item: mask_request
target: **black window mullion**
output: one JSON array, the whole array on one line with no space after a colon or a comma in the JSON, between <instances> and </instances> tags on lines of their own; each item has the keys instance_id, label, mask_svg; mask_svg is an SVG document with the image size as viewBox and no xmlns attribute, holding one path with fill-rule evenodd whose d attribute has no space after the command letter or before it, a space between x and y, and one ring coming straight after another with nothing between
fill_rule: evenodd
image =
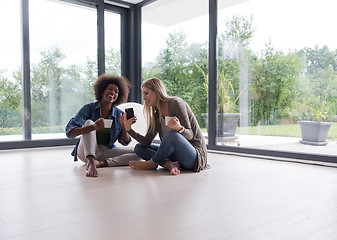
<instances>
[{"instance_id":1,"label":"black window mullion","mask_svg":"<svg viewBox=\"0 0 337 240\"><path fill-rule=\"evenodd\" d=\"M23 100L23 132L25 140L32 140L31 112L31 95L30 72L30 54L29 31L29 0L21 0L21 34L22 56L22 78Z\"/></svg>"},{"instance_id":2,"label":"black window mullion","mask_svg":"<svg viewBox=\"0 0 337 240\"><path fill-rule=\"evenodd\" d=\"M98 51L97 55L98 59L98 76L99 76L104 73L105 73L105 48L104 29L104 3L102 0L97 6L97 41Z\"/></svg>"},{"instance_id":3,"label":"black window mullion","mask_svg":"<svg viewBox=\"0 0 337 240\"><path fill-rule=\"evenodd\" d=\"M208 146L211 150L216 144L216 126L217 92L217 55L218 57L217 50L217 26L218 4L218 0L209 0L209 61L208 65L209 71L209 91L208 100L209 104L208 109Z\"/></svg>"}]
</instances>

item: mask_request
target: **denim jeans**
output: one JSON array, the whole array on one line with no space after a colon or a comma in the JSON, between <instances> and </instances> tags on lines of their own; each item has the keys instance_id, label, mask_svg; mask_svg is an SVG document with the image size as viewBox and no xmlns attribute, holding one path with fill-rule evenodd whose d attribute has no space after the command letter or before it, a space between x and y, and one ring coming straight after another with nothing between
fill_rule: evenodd
<instances>
[{"instance_id":1,"label":"denim jeans","mask_svg":"<svg viewBox=\"0 0 337 240\"><path fill-rule=\"evenodd\" d=\"M156 145L152 144L148 147L144 147L140 144L136 145L134 150L137 155L138 156L145 160L149 160L152 159L153 162L157 164L163 164L164 161L168 159L174 162L178 161L181 167L187 170L192 170L197 162L197 153L195 149L182 135L175 131L168 131L164 136L162 140L160 145Z\"/></svg>"}]
</instances>

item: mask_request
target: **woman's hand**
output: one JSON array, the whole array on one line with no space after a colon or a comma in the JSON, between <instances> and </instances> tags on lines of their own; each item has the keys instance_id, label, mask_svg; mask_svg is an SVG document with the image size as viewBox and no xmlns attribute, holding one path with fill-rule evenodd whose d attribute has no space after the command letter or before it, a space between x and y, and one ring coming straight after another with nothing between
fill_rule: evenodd
<instances>
[{"instance_id":1,"label":"woman's hand","mask_svg":"<svg viewBox=\"0 0 337 240\"><path fill-rule=\"evenodd\" d=\"M85 126L73 128L69 133L69 136L74 138L80 135L86 134L93 131L99 130L104 128L104 123L103 118L98 118L93 124L83 127Z\"/></svg>"},{"instance_id":2,"label":"woman's hand","mask_svg":"<svg viewBox=\"0 0 337 240\"><path fill-rule=\"evenodd\" d=\"M96 120L94 124L94 126L95 130L99 130L104 128L104 119L102 118L100 118Z\"/></svg>"},{"instance_id":3,"label":"woman's hand","mask_svg":"<svg viewBox=\"0 0 337 240\"><path fill-rule=\"evenodd\" d=\"M173 130L178 131L182 128L182 124L181 126L179 119L178 118L174 116L175 117L172 117L168 123L168 127Z\"/></svg>"},{"instance_id":4,"label":"woman's hand","mask_svg":"<svg viewBox=\"0 0 337 240\"><path fill-rule=\"evenodd\" d=\"M126 115L126 113L122 114L124 115L120 114L120 122L122 126L122 129L123 127L126 131L130 131L131 129L131 125L135 123L137 119L137 117L135 116L127 120Z\"/></svg>"}]
</instances>

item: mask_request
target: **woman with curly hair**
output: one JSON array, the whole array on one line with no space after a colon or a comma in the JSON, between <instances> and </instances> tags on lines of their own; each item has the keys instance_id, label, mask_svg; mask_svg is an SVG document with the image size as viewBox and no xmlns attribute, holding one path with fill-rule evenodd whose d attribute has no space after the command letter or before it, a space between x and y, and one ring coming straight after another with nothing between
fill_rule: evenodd
<instances>
[{"instance_id":1,"label":"woman with curly hair","mask_svg":"<svg viewBox=\"0 0 337 240\"><path fill-rule=\"evenodd\" d=\"M137 161L141 159L130 149L116 148L114 143L117 141L125 146L129 144L131 139L125 128L124 124L123 111L115 107L127 101L130 85L129 81L125 78L121 76L102 74L96 81L93 86L94 90L94 94L97 101L84 105L78 112L75 117L70 119L65 129L68 138L74 138L81 135L72 153L76 162L78 158L86 164L86 177L98 177L97 168L102 167L123 166L128 165L131 160ZM112 122L111 126L105 126L105 122Z\"/></svg>"}]
</instances>

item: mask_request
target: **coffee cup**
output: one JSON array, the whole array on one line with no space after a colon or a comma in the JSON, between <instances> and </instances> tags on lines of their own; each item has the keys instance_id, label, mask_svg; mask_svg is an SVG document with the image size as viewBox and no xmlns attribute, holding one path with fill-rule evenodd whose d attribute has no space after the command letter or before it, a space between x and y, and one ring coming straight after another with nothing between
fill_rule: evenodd
<instances>
[{"instance_id":1,"label":"coffee cup","mask_svg":"<svg viewBox=\"0 0 337 240\"><path fill-rule=\"evenodd\" d=\"M104 124L104 128L110 128L112 124L113 120L111 119L103 119Z\"/></svg>"},{"instance_id":2,"label":"coffee cup","mask_svg":"<svg viewBox=\"0 0 337 240\"><path fill-rule=\"evenodd\" d=\"M172 119L172 117L166 116L165 117L165 125L168 126L168 122Z\"/></svg>"}]
</instances>

